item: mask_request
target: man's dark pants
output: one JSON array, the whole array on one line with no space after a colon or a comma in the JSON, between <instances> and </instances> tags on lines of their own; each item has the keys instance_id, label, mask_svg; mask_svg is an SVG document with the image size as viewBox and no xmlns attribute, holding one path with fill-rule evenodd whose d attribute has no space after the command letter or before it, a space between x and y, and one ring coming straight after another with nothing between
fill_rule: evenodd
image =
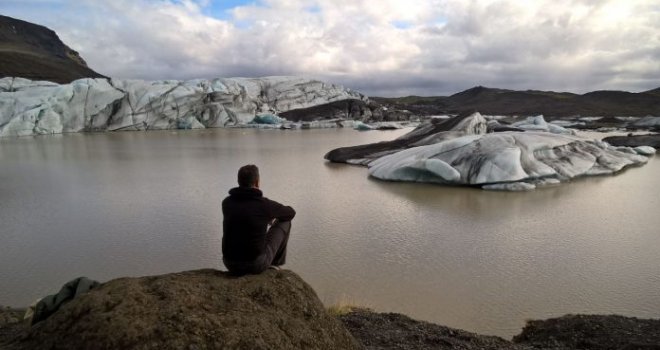
<instances>
[{"instance_id":1,"label":"man's dark pants","mask_svg":"<svg viewBox=\"0 0 660 350\"><path fill-rule=\"evenodd\" d=\"M285 264L288 240L291 228L291 221L276 221L271 227L267 233L266 238L266 251L254 261L250 262L235 262L224 259L222 260L232 275L257 274L263 272L271 266L280 266Z\"/></svg>"}]
</instances>

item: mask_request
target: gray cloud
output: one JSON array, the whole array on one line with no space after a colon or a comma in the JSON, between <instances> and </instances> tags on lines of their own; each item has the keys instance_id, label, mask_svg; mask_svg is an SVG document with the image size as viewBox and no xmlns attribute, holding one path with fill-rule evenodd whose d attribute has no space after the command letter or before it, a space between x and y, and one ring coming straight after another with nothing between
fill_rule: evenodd
<instances>
[{"instance_id":1,"label":"gray cloud","mask_svg":"<svg viewBox=\"0 0 660 350\"><path fill-rule=\"evenodd\" d=\"M412 4L406 0L354 1L314 0L264 1L233 9L230 17L220 20L204 14L205 1L183 0L179 1L127 0L103 1L9 0L0 4L0 13L50 26L67 44L79 51L93 69L113 77L147 79L188 79L227 76L300 75L317 77L373 95L427 95L450 94L477 85L517 89L536 89L584 92L598 89L647 90L660 86L660 7L651 0L565 0L525 2L512 0L461 1L457 0L420 0Z\"/></svg>"}]
</instances>

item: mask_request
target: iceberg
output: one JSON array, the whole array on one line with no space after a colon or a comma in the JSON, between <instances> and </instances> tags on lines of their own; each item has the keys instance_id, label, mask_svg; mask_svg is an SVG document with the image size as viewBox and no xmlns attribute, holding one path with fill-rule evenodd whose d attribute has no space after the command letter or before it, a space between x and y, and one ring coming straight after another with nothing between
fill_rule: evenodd
<instances>
[{"instance_id":1,"label":"iceberg","mask_svg":"<svg viewBox=\"0 0 660 350\"><path fill-rule=\"evenodd\" d=\"M371 126L362 122L356 122L353 127L355 130L362 131L370 131L375 129Z\"/></svg>"},{"instance_id":2,"label":"iceberg","mask_svg":"<svg viewBox=\"0 0 660 350\"><path fill-rule=\"evenodd\" d=\"M558 134L567 134L574 135L575 131L571 129L568 129L556 123L547 123L542 115L537 116L529 117L525 120L514 123L511 126L521 129L531 131L543 131Z\"/></svg>"},{"instance_id":3,"label":"iceberg","mask_svg":"<svg viewBox=\"0 0 660 350\"><path fill-rule=\"evenodd\" d=\"M645 128L660 128L660 117L648 116L643 118L642 118L632 123L632 126L636 127Z\"/></svg>"},{"instance_id":4,"label":"iceberg","mask_svg":"<svg viewBox=\"0 0 660 350\"><path fill-rule=\"evenodd\" d=\"M481 187L490 190L526 191L541 186L555 184L582 176L614 174L629 166L644 165L655 150L651 147L633 148L612 146L604 142L576 136L572 132L550 127L541 116L534 117L516 125L517 129L523 127L529 131L514 131L486 132L488 121L478 113L467 116L460 116L443 122L432 120L421 125L411 132L393 141L338 149L328 152L325 159L352 164L367 165L369 175L379 179L391 181L405 181Z\"/></svg>"},{"instance_id":5,"label":"iceberg","mask_svg":"<svg viewBox=\"0 0 660 350\"><path fill-rule=\"evenodd\" d=\"M648 156L652 155L656 153L656 149L650 146L639 146L632 149L640 155Z\"/></svg>"},{"instance_id":6,"label":"iceberg","mask_svg":"<svg viewBox=\"0 0 660 350\"><path fill-rule=\"evenodd\" d=\"M254 117L254 119L249 123L256 124L267 124L272 125L281 124L287 121L286 120L286 119L281 118L272 114L259 114Z\"/></svg>"}]
</instances>

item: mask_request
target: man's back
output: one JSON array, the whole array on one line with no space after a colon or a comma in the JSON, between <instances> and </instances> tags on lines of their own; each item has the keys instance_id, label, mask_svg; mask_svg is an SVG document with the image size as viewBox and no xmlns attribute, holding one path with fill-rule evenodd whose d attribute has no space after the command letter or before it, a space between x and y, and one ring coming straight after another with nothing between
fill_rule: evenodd
<instances>
[{"instance_id":1,"label":"man's back","mask_svg":"<svg viewBox=\"0 0 660 350\"><path fill-rule=\"evenodd\" d=\"M237 187L229 190L230 195L223 200L222 207L224 217L223 228L222 252L225 260L240 262L247 262L254 261L266 252L266 238L268 225L275 219L279 221L291 221L295 215L293 208L265 198L259 189L250 187Z\"/></svg>"}]
</instances>

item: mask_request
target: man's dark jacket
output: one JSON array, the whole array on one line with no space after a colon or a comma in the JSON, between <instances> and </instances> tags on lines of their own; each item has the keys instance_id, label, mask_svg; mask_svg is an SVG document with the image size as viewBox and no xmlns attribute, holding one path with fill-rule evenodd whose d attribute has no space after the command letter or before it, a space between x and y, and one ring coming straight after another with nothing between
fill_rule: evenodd
<instances>
[{"instance_id":1,"label":"man's dark jacket","mask_svg":"<svg viewBox=\"0 0 660 350\"><path fill-rule=\"evenodd\" d=\"M281 221L291 221L296 214L293 208L281 204L264 197L261 191L256 188L238 187L230 190L229 195L222 201L222 209L224 217L223 226L222 251L224 260L236 262L249 262L254 261L266 251L266 241L267 225L274 219Z\"/></svg>"}]
</instances>

